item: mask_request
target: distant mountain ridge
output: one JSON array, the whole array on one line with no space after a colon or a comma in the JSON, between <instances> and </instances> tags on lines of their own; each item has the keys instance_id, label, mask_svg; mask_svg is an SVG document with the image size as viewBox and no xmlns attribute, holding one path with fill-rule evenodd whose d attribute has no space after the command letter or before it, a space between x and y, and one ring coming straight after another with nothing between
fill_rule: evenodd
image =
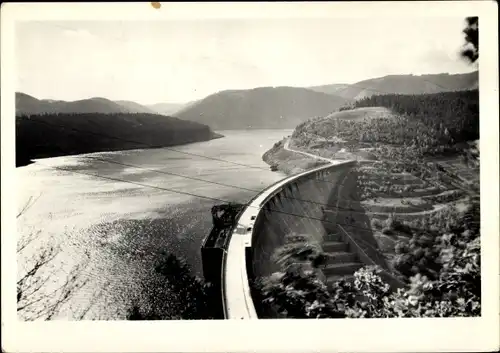
<instances>
[{"instance_id":1,"label":"distant mountain ridge","mask_svg":"<svg viewBox=\"0 0 500 353\"><path fill-rule=\"evenodd\" d=\"M157 113L162 114L171 115L178 112L191 104L195 102L193 100L192 102L184 103L159 103L148 105L147 104L148 109L149 109Z\"/></svg>"},{"instance_id":2,"label":"distant mountain ridge","mask_svg":"<svg viewBox=\"0 0 500 353\"><path fill-rule=\"evenodd\" d=\"M23 166L31 163L31 159L53 157L85 153L143 148L156 148L209 140L223 136L214 132L206 125L155 113L147 107L131 101L112 101L108 99L97 97L70 102L59 100L39 99L23 93L16 92L16 166Z\"/></svg>"},{"instance_id":3,"label":"distant mountain ridge","mask_svg":"<svg viewBox=\"0 0 500 353\"><path fill-rule=\"evenodd\" d=\"M314 91L319 92L336 95L339 95L338 92L344 90L349 86L351 85L347 84L329 84L327 85L323 85L307 87L306 88Z\"/></svg>"},{"instance_id":4,"label":"distant mountain ridge","mask_svg":"<svg viewBox=\"0 0 500 353\"><path fill-rule=\"evenodd\" d=\"M96 97L74 101L39 99L21 92L16 92L16 100L15 107L17 116L22 115L30 115L54 113L73 113L77 114L94 113L110 114L115 113L129 113L150 112L144 107L134 102L122 101L127 103L120 104L105 98Z\"/></svg>"},{"instance_id":5,"label":"distant mountain ridge","mask_svg":"<svg viewBox=\"0 0 500 353\"><path fill-rule=\"evenodd\" d=\"M151 109L147 106L142 105L132 101L124 100L119 100L114 102L118 104L123 107L124 107L132 112L137 113L149 113L153 114L158 112Z\"/></svg>"},{"instance_id":6,"label":"distant mountain ridge","mask_svg":"<svg viewBox=\"0 0 500 353\"><path fill-rule=\"evenodd\" d=\"M380 94L429 94L453 91L478 89L478 70L465 74L392 75L360 81L354 84L335 84L306 87L262 87L238 90L224 90L210 95L202 99L185 103L159 103L145 106L132 101L121 100L117 101L97 97L70 102L59 100L38 99L23 93L16 93L16 115L58 113L101 113L105 114L122 113L153 113L181 118L205 124L213 129L292 128L311 117L328 115L336 111L341 107L358 100Z\"/></svg>"},{"instance_id":7,"label":"distant mountain ridge","mask_svg":"<svg viewBox=\"0 0 500 353\"><path fill-rule=\"evenodd\" d=\"M478 89L478 71L465 74L393 75L360 81L354 84L336 84L306 87L261 87L243 90L226 90L210 95L204 99L193 103L173 114L180 118L199 122L208 125L214 129L280 128L292 128L311 117L328 115L342 106L363 98L381 94L427 94Z\"/></svg>"},{"instance_id":8,"label":"distant mountain ridge","mask_svg":"<svg viewBox=\"0 0 500 353\"><path fill-rule=\"evenodd\" d=\"M415 75L392 75L360 81L354 84L346 85L341 85L337 84L309 87L309 89L320 92L337 95L349 99L356 100L380 94L426 94L477 89L479 77L478 71L462 74L449 74L445 73L439 74Z\"/></svg>"},{"instance_id":9,"label":"distant mountain ridge","mask_svg":"<svg viewBox=\"0 0 500 353\"><path fill-rule=\"evenodd\" d=\"M174 115L180 118L206 124L213 129L239 129L280 128L293 128L298 124L311 117L327 115L342 106L350 102L350 100L320 92L316 92L309 89L283 86L284 87L262 87L245 90L226 90L211 95L187 107Z\"/></svg>"},{"instance_id":10,"label":"distant mountain ridge","mask_svg":"<svg viewBox=\"0 0 500 353\"><path fill-rule=\"evenodd\" d=\"M59 113L73 113L77 114L94 113L110 114L117 113L143 113L169 115L184 106L184 104L177 104L161 103L149 106L144 105L128 100L121 100L113 101L105 98L99 97L70 101L47 99L39 99L21 92L16 92L16 115ZM168 105L171 109L165 109ZM155 109L158 107L164 107L161 109Z\"/></svg>"}]
</instances>

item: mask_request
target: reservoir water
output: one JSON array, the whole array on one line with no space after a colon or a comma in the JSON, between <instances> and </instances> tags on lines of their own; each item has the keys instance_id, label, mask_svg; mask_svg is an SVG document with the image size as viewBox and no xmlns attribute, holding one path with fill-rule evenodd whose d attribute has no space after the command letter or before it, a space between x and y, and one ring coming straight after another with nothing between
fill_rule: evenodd
<instances>
[{"instance_id":1,"label":"reservoir water","mask_svg":"<svg viewBox=\"0 0 500 353\"><path fill-rule=\"evenodd\" d=\"M22 239L35 235L34 240L17 256L20 274L34 256L50 244L55 244L61 250L44 272L49 281L39 290L50 296L50 288L55 288L76 265L84 264L81 278L85 283L68 302L57 310L53 319L124 319L130 298L138 292L138 283L152 271L152 262L164 251L186 259L195 275L202 276L200 252L201 242L211 229L211 205L231 201L243 203L248 201L260 190L284 177L282 173L270 171L269 166L262 161L262 155L277 141L290 134L292 130L251 130L247 131L220 131L225 137L220 139L169 148L99 153L65 157L42 159L28 166L16 169L20 211L31 200L31 205L17 220L18 236ZM29 312L44 311L34 303Z\"/></svg>"}]
</instances>

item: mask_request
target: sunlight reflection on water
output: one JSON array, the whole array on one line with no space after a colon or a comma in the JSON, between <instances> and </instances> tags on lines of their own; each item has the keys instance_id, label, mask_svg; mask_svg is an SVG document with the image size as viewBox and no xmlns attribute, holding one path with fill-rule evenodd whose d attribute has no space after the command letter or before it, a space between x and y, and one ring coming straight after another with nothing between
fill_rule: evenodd
<instances>
[{"instance_id":1,"label":"sunlight reflection on water","mask_svg":"<svg viewBox=\"0 0 500 353\"><path fill-rule=\"evenodd\" d=\"M287 130L221 132L227 137L210 141L175 147L175 150L191 153L185 154L165 149L122 151L45 159L17 170L19 180L19 210L31 197L37 201L18 219L19 238L40 232L37 243L26 249L19 258L19 273L40 247L51 239L62 248L53 265L57 275L51 275L52 282L43 289L48 290L64 279L70 268L88 258L89 262L84 269L84 275L89 281L54 318L58 319L77 319L90 304L93 308L85 315L85 319L123 319L130 295L137 290L141 278L149 274L155 257L163 250L185 257L196 274L201 275L200 243L211 227L210 207L218 202L160 189L165 188L217 199L244 202L254 196L253 192L116 164L121 163L227 184L258 191L283 177L281 173L271 172L260 156L276 142L291 132ZM195 156L196 154L263 168L250 168ZM95 175L126 180L155 187L150 187L101 179ZM92 160L92 156L108 160L114 163Z\"/></svg>"}]
</instances>

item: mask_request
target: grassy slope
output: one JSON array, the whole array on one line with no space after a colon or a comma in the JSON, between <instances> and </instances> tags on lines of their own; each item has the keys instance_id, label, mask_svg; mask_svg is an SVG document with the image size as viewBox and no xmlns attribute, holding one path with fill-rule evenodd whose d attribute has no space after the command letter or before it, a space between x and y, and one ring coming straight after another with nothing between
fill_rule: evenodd
<instances>
[{"instance_id":1,"label":"grassy slope","mask_svg":"<svg viewBox=\"0 0 500 353\"><path fill-rule=\"evenodd\" d=\"M333 120L337 119L348 120L362 120L366 118L370 118L372 119L376 118L391 117L395 115L390 109L383 107L361 107L363 108L358 108L336 112L333 113L320 120L328 121L328 119Z\"/></svg>"}]
</instances>

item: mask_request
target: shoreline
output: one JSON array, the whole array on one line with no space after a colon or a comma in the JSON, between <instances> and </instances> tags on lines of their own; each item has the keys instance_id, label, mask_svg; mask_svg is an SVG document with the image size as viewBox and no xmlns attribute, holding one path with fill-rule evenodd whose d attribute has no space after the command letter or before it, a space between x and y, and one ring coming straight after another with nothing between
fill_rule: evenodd
<instances>
[{"instance_id":1,"label":"shoreline","mask_svg":"<svg viewBox=\"0 0 500 353\"><path fill-rule=\"evenodd\" d=\"M98 151L92 151L84 152L86 151L64 154L59 154L47 155L28 157L18 160L18 156L16 156L16 168L20 168L28 166L32 164L36 163L37 160L43 159L75 156L93 153L114 152L122 151L143 150L166 148L171 147L188 145L194 143L202 142L206 142L217 139L224 138L225 136L219 133L212 131L212 135L211 138L197 141L191 141L183 143L169 145L148 147L144 148L133 147L127 148L124 146L121 148L100 150Z\"/></svg>"},{"instance_id":2,"label":"shoreline","mask_svg":"<svg viewBox=\"0 0 500 353\"><path fill-rule=\"evenodd\" d=\"M284 144L287 138L285 138L280 141L276 142L272 148L265 152L262 156L262 160L271 167L275 167L277 171L283 172L287 175L292 175L326 164L326 162L284 149Z\"/></svg>"}]
</instances>

